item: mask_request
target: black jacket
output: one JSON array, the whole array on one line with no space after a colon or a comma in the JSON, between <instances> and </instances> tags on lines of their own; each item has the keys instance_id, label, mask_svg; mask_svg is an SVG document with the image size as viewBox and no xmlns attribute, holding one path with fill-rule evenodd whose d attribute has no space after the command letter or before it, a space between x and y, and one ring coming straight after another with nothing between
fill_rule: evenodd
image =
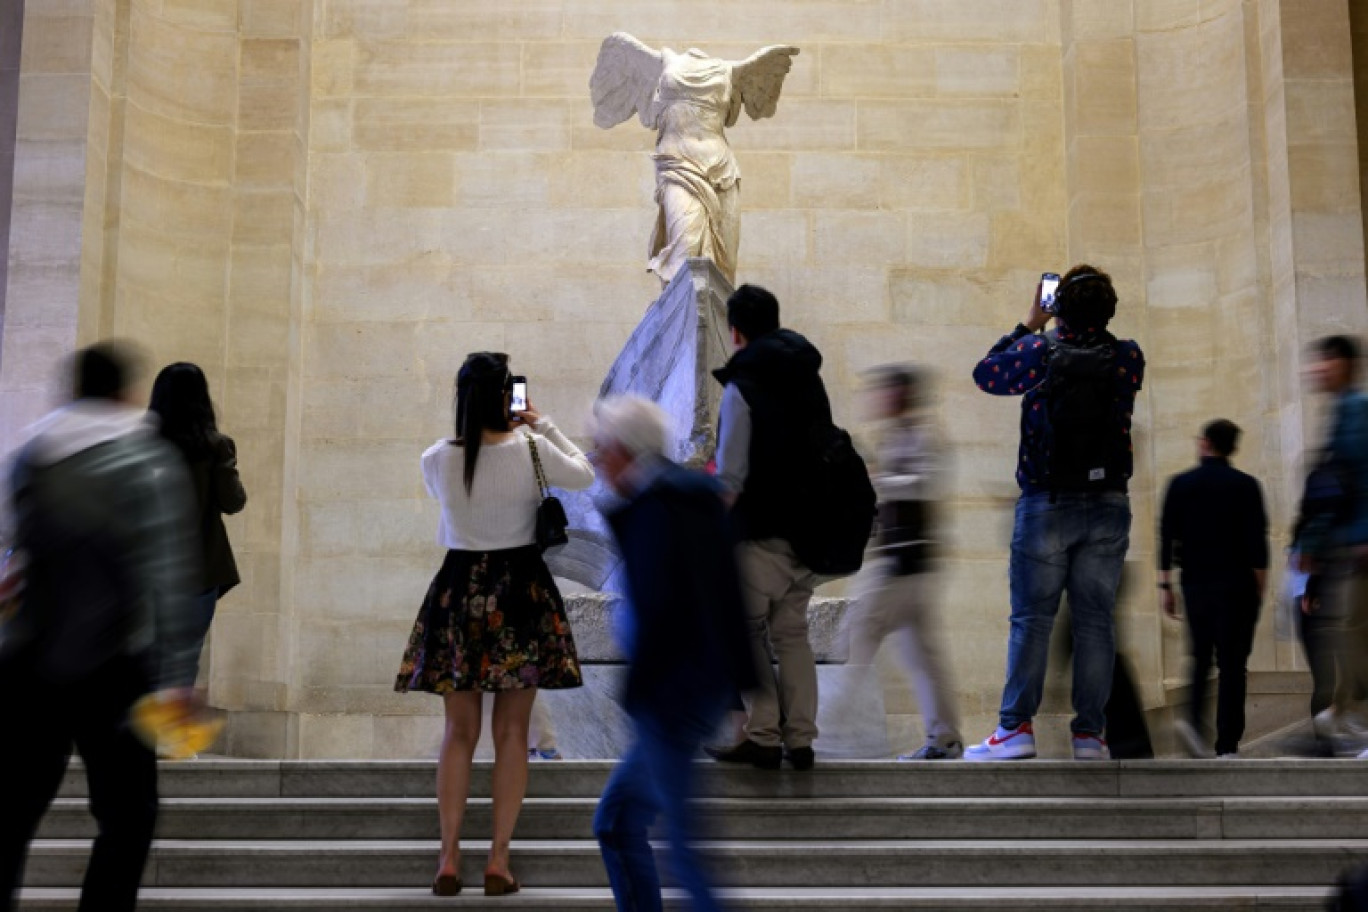
<instances>
[{"instance_id":1,"label":"black jacket","mask_svg":"<svg viewBox=\"0 0 1368 912\"><path fill-rule=\"evenodd\" d=\"M756 679L745 622L744 607L720 485L708 477L666 462L644 490L608 517L625 563L628 601L623 607L631 611L630 662L622 701L629 714L663 714L718 705L730 694L754 688Z\"/></svg>"},{"instance_id":2,"label":"black jacket","mask_svg":"<svg viewBox=\"0 0 1368 912\"><path fill-rule=\"evenodd\" d=\"M831 424L831 408L820 373L822 354L801 334L782 328L750 342L713 375L725 386L734 383L750 410L752 430L749 451L749 471L734 511L743 540L781 539L792 541L801 521L802 491L812 475L816 449L812 433Z\"/></svg>"},{"instance_id":3,"label":"black jacket","mask_svg":"<svg viewBox=\"0 0 1368 912\"><path fill-rule=\"evenodd\" d=\"M199 643L193 634L192 581L199 571L188 481L177 451L148 428L56 452L50 442L57 434L39 435L21 451L10 482L16 519L15 546L27 556L26 586L20 605L0 646L0 666L22 668L46 683L72 684L91 677L113 660L132 659L146 670L149 687L179 687L192 685ZM99 404L78 403L53 415L77 416Z\"/></svg>"},{"instance_id":4,"label":"black jacket","mask_svg":"<svg viewBox=\"0 0 1368 912\"><path fill-rule=\"evenodd\" d=\"M188 460L188 467L199 510L200 532L203 549L202 574L197 592L217 590L221 597L241 581L222 516L236 514L246 506L247 496L237 470L236 450L233 440L225 435L219 435L215 438L211 452L200 458Z\"/></svg>"},{"instance_id":5,"label":"black jacket","mask_svg":"<svg viewBox=\"0 0 1368 912\"><path fill-rule=\"evenodd\" d=\"M1234 468L1225 459L1205 458L1199 466L1172 478L1165 496L1160 527L1160 568L1167 571L1176 563L1182 567L1184 582L1225 580L1235 576L1252 578L1252 570L1268 568L1269 556L1266 513L1259 484L1254 478Z\"/></svg>"}]
</instances>

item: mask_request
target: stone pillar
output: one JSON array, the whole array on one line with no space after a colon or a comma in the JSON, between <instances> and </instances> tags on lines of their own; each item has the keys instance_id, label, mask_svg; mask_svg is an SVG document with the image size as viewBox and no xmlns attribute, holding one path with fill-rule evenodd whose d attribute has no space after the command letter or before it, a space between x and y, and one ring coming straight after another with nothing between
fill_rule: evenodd
<instances>
[{"instance_id":1,"label":"stone pillar","mask_svg":"<svg viewBox=\"0 0 1368 912\"><path fill-rule=\"evenodd\" d=\"M310 32L314 4L297 0L241 0L237 12L238 64L233 155L232 220L227 273L222 409L238 442L244 475L251 483L249 506L231 532L245 583L219 616L211 641L211 694L215 704L233 709L225 750L244 756L293 756L297 748L297 727L291 709L297 631L291 598L298 517L294 504L300 422L297 402L303 374L301 336L303 293L300 279L304 254Z\"/></svg>"},{"instance_id":2,"label":"stone pillar","mask_svg":"<svg viewBox=\"0 0 1368 912\"><path fill-rule=\"evenodd\" d=\"M14 155L16 133L24 7L24 0L0 0L0 332L3 332L3 317L7 283L11 208L13 197Z\"/></svg>"},{"instance_id":3,"label":"stone pillar","mask_svg":"<svg viewBox=\"0 0 1368 912\"><path fill-rule=\"evenodd\" d=\"M1277 393L1276 429L1281 437L1284 473L1271 492L1289 519L1295 510L1303 476L1302 454L1320 445L1324 437L1323 401L1306 393L1299 373L1307 346L1319 337L1337 332L1363 336L1368 330L1368 294L1365 290L1364 207L1359 178L1360 147L1356 117L1353 27L1363 28L1363 3L1338 0L1262 0L1257 4L1263 85L1259 100L1267 165L1267 199L1273 347ZM1284 667L1301 662L1298 648L1288 643L1281 657Z\"/></svg>"},{"instance_id":4,"label":"stone pillar","mask_svg":"<svg viewBox=\"0 0 1368 912\"><path fill-rule=\"evenodd\" d=\"M18 99L3 333L0 343L0 457L6 456L21 442L23 429L62 398L66 361L77 340L87 148L91 106L93 3L28 0L23 6L21 67L18 76Z\"/></svg>"},{"instance_id":5,"label":"stone pillar","mask_svg":"<svg viewBox=\"0 0 1368 912\"><path fill-rule=\"evenodd\" d=\"M1136 3L1131 0L1066 0L1061 6L1068 214L1068 265L1086 262L1106 271L1113 277L1120 301L1113 330L1119 337L1137 338L1151 360L1152 318L1148 298L1141 167L1141 88L1137 71ZM1162 704L1163 632L1149 585L1154 552L1155 476L1152 448L1155 435L1151 392L1139 396L1134 420L1135 474L1131 484L1133 519L1125 585L1118 620L1118 643L1135 670L1144 702L1151 706ZM1067 706L1068 675L1052 678L1053 694Z\"/></svg>"}]
</instances>

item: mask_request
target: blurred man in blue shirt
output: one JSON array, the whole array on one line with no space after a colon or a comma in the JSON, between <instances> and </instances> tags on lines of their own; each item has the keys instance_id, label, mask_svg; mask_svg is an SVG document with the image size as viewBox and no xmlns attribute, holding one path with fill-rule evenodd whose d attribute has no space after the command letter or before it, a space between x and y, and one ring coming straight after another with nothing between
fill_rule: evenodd
<instances>
[{"instance_id":1,"label":"blurred man in blue shirt","mask_svg":"<svg viewBox=\"0 0 1368 912\"><path fill-rule=\"evenodd\" d=\"M622 555L627 581L623 621L616 628L629 662L622 702L635 730L635 741L616 768L601 799L593 824L619 911L656 912L662 908L661 887L647 831L658 813L663 814L675 878L696 911L709 912L720 909L693 843L697 834L691 803L694 791L694 756L717 725L733 693L755 687L755 674L723 488L710 477L684 469L666 458L668 419L657 405L635 396L603 399L597 406L594 459L601 476L627 503L608 517Z\"/></svg>"},{"instance_id":2,"label":"blurred man in blue shirt","mask_svg":"<svg viewBox=\"0 0 1368 912\"><path fill-rule=\"evenodd\" d=\"M1368 397L1357 386L1360 352L1358 342L1345 336L1331 336L1314 343L1307 372L1313 388L1331 399L1326 445L1320 453L1308 456L1309 472L1295 535L1294 549L1312 578L1302 604L1303 640L1314 681L1312 709L1317 737L1333 742L1346 741L1360 751L1368 747L1368 721L1362 709L1368 694Z\"/></svg>"}]
</instances>

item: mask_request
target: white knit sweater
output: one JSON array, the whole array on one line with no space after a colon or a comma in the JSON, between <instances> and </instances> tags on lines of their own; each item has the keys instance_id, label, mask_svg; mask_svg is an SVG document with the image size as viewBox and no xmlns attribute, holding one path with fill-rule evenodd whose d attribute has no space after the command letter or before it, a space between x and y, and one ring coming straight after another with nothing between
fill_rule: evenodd
<instances>
[{"instance_id":1,"label":"white knit sweater","mask_svg":"<svg viewBox=\"0 0 1368 912\"><path fill-rule=\"evenodd\" d=\"M468 494L463 481L465 449L441 439L424 453L421 460L424 482L430 495L441 503L442 510L437 539L439 545L451 549L474 551L500 550L528 546L535 541L535 513L540 501L528 440L529 433L521 429L514 437L500 444L481 446L471 490ZM578 491L593 484L594 471L584 454L545 417L534 429L538 452L549 486Z\"/></svg>"}]
</instances>

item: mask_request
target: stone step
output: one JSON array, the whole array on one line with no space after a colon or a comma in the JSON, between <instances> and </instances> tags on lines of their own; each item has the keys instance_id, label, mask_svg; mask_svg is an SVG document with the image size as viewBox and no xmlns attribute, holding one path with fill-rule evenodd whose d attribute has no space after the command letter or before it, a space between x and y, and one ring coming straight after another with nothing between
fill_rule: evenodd
<instances>
[{"instance_id":1,"label":"stone step","mask_svg":"<svg viewBox=\"0 0 1368 912\"><path fill-rule=\"evenodd\" d=\"M830 888L1022 885L1026 886L1324 886L1355 865L1368 864L1368 840L1035 840L997 840L707 841L700 844L722 885L752 887L812 886ZM162 840L154 845L145 883L161 887L328 887L351 888L420 886L430 880L438 850L437 841L285 841L273 842ZM543 841L517 840L513 850L515 871L529 884L554 888L607 886L596 843L577 840ZM31 847L25 882L28 886L73 887L81 882L90 846L85 840L38 840ZM471 883L481 874L489 843L473 840L464 843L464 877Z\"/></svg>"},{"instance_id":2,"label":"stone step","mask_svg":"<svg viewBox=\"0 0 1368 912\"><path fill-rule=\"evenodd\" d=\"M705 833L728 839L1057 839L1061 838L1200 839L1316 838L1368 839L1368 797L1298 798L1247 798L1109 799L1075 798L910 798L706 799L699 804ZM272 840L277 839L437 839L439 835L436 798L169 798L162 801L158 833L162 839ZM525 803L516 832L521 840L592 839L593 798L531 798ZM55 802L40 828L40 837L51 839L92 839L96 829L84 799L64 798ZM491 804L488 798L471 798L467 811L466 834L475 839L490 838Z\"/></svg>"},{"instance_id":3,"label":"stone step","mask_svg":"<svg viewBox=\"0 0 1368 912\"><path fill-rule=\"evenodd\" d=\"M1090 763L1048 760L1008 763L904 763L873 761L827 761L808 773L729 767L705 761L698 763L703 792L718 797L750 798L935 797L1105 797L1124 798L1254 796L1368 796L1368 763L1339 760L1281 760L1133 761ZM160 788L165 797L428 797L433 795L436 765L433 761L284 761L206 760L161 765ZM599 795L614 764L610 761L565 761L534 763L528 793L530 797L592 798ZM491 763L476 762L471 794L488 794ZM63 794L70 797L85 795L84 775L77 766L67 773Z\"/></svg>"},{"instance_id":4,"label":"stone step","mask_svg":"<svg viewBox=\"0 0 1368 912\"><path fill-rule=\"evenodd\" d=\"M1086 887L857 888L728 889L721 892L728 908L753 912L850 912L853 908L888 910L942 910L946 912L1001 912L1005 909L1068 910L1072 912L1183 912L1187 910L1233 910L1276 909L1285 912L1318 912L1324 908L1329 891L1323 887L1174 887L1130 886L1122 888ZM138 907L149 912L328 912L353 909L413 912L452 908L455 903L472 912L523 910L527 912L610 912L615 908L607 889L526 889L518 895L486 899L476 887L456 900L434 897L421 887L381 889L146 889ZM76 889L31 889L21 892L20 909L32 912L69 912L77 907ZM666 909L684 910L688 905L672 891L667 892Z\"/></svg>"}]
</instances>

